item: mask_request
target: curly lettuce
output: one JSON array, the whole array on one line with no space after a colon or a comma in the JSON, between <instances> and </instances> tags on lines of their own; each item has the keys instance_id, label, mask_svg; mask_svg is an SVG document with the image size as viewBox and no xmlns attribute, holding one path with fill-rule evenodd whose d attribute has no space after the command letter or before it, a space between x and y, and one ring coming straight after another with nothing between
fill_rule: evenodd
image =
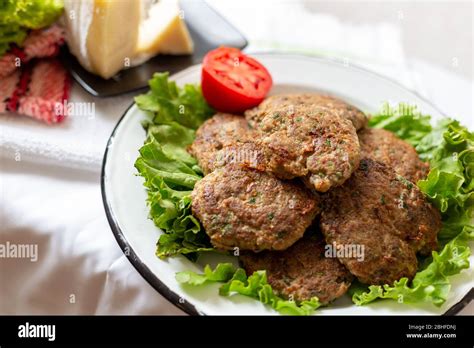
<instances>
[{"instance_id":1,"label":"curly lettuce","mask_svg":"<svg viewBox=\"0 0 474 348\"><path fill-rule=\"evenodd\" d=\"M26 37L29 29L38 29L49 26L59 18L63 10L63 0L3 0L0 3L0 56L10 49L11 44L21 45Z\"/></svg>"},{"instance_id":2,"label":"curly lettuce","mask_svg":"<svg viewBox=\"0 0 474 348\"><path fill-rule=\"evenodd\" d=\"M414 145L421 159L429 161L431 169L426 179L418 181L417 186L441 212L443 225L438 237L442 247L440 252L434 251L431 257L421 261L421 269L410 283L407 278L403 278L390 285L362 287L359 283L352 288L353 302L360 306L378 299L392 299L402 303L430 302L439 307L446 301L451 287L449 277L458 274L469 266L470 249L467 242L474 240L474 226L473 222L474 212L474 134L454 120L448 118L440 120L434 127L430 125L430 116L419 113L416 108L401 104L396 108L392 108L386 104L381 113L372 117L369 123L371 127L385 128L394 132L401 138Z\"/></svg>"},{"instance_id":3,"label":"curly lettuce","mask_svg":"<svg viewBox=\"0 0 474 348\"><path fill-rule=\"evenodd\" d=\"M188 85L179 89L174 82L168 80L168 73L156 73L150 81L150 92L135 98L138 107L148 113L150 117L144 124L147 134L145 144L139 149L140 155L134 164L139 174L145 179L144 184L147 190L148 196L149 216L153 221L155 225L164 231L158 240L156 254L161 258L181 254L192 260L196 260L199 252L213 250L208 237L202 228L199 222L191 213L191 192L196 182L202 178L202 172L196 161L185 149L193 142L195 135L195 129L206 119L213 114L213 110L208 106L198 86Z\"/></svg>"},{"instance_id":4,"label":"curly lettuce","mask_svg":"<svg viewBox=\"0 0 474 348\"><path fill-rule=\"evenodd\" d=\"M245 270L241 268L236 268L230 263L219 263L214 270L208 265L205 266L203 274L190 271L178 272L175 279L180 283L195 286L216 282L223 283L219 289L219 294L223 296L229 296L233 294L239 294L256 299L265 304L269 305L281 314L292 315L310 315L321 306L317 296L308 301L297 302L283 299L275 294L272 288L268 283L265 271L257 271L247 277Z\"/></svg>"},{"instance_id":5,"label":"curly lettuce","mask_svg":"<svg viewBox=\"0 0 474 348\"><path fill-rule=\"evenodd\" d=\"M379 113L371 116L369 120L369 126L376 128L383 128L396 134L400 138L415 146L426 136L432 131L432 127L430 123L431 117L428 115L424 115L416 109L418 107L401 103L396 107L391 107L388 103L384 103Z\"/></svg>"},{"instance_id":6,"label":"curly lettuce","mask_svg":"<svg viewBox=\"0 0 474 348\"><path fill-rule=\"evenodd\" d=\"M207 103L202 94L200 87L190 84L183 87L179 88L174 81L168 81L169 73L155 73L149 83L150 90L149 93L135 97L135 101L140 109L147 112L152 116L150 120L151 124L168 124L171 122L175 122L187 128L196 129L209 117L215 112Z\"/></svg>"}]
</instances>

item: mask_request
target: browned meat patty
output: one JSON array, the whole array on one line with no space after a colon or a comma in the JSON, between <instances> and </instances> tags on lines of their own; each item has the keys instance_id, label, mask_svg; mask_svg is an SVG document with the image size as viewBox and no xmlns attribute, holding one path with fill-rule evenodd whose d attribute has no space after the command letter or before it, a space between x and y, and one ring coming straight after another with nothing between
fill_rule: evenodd
<instances>
[{"instance_id":1,"label":"browned meat patty","mask_svg":"<svg viewBox=\"0 0 474 348\"><path fill-rule=\"evenodd\" d=\"M341 256L340 260L361 282L369 284L391 284L402 277L412 278L417 270L416 252L427 254L437 248L437 234L441 226L440 214L425 198L416 186L383 164L369 159L362 159L358 169L344 185L328 192L324 199L320 225L327 242L340 247L360 245L364 247L364 260Z\"/></svg>"},{"instance_id":2,"label":"browned meat patty","mask_svg":"<svg viewBox=\"0 0 474 348\"><path fill-rule=\"evenodd\" d=\"M350 121L357 130L364 128L367 124L368 118L362 111L340 99L329 95L312 93L304 93L302 94L274 95L268 98L261 104L260 109L270 105L273 107L287 107L291 105L316 105L319 107L326 107L341 117L346 118ZM259 108L255 108L247 112L248 118L252 126L255 127L259 120Z\"/></svg>"},{"instance_id":3,"label":"browned meat patty","mask_svg":"<svg viewBox=\"0 0 474 348\"><path fill-rule=\"evenodd\" d=\"M291 104L291 97L280 96L279 98L271 97L266 100L255 110L249 111L246 116L250 123L259 134L258 144L263 149L266 162L266 170L271 172L281 179L291 179L297 177L306 177L306 181L317 191L324 192L335 186L343 184L357 168L359 163L360 148L355 128L347 119L341 117L328 107L322 107L315 104ZM289 103L281 103L280 99L288 98Z\"/></svg>"},{"instance_id":4,"label":"browned meat patty","mask_svg":"<svg viewBox=\"0 0 474 348\"><path fill-rule=\"evenodd\" d=\"M311 223L320 210L319 197L311 193L298 182L282 181L269 174L231 164L215 170L197 183L192 193L192 212L201 222L213 245L219 249L230 250L236 247L243 250L279 250L286 249L303 236L304 232Z\"/></svg>"},{"instance_id":5,"label":"browned meat patty","mask_svg":"<svg viewBox=\"0 0 474 348\"><path fill-rule=\"evenodd\" d=\"M203 123L197 131L195 140L188 150L197 160L204 174L210 173L216 166L216 153L225 147L239 142L248 140L250 131L244 117L230 114L218 113ZM223 153L221 160L226 158Z\"/></svg>"},{"instance_id":6,"label":"browned meat patty","mask_svg":"<svg viewBox=\"0 0 474 348\"><path fill-rule=\"evenodd\" d=\"M240 255L239 259L248 275L259 270L266 270L268 281L276 293L280 296L298 301L309 300L314 297L318 297L319 301L324 304L332 301L346 293L352 281L353 277L337 258L325 258L325 241L319 236L305 236L290 247L283 251L265 251L258 253L247 252Z\"/></svg>"},{"instance_id":7,"label":"browned meat patty","mask_svg":"<svg viewBox=\"0 0 474 348\"><path fill-rule=\"evenodd\" d=\"M415 183L419 180L426 178L429 170L429 164L421 161L415 149L408 143L400 139L391 132L383 129L365 128L358 133L361 150L361 157L369 158L383 163L393 169L399 174L411 181Z\"/></svg>"}]
</instances>

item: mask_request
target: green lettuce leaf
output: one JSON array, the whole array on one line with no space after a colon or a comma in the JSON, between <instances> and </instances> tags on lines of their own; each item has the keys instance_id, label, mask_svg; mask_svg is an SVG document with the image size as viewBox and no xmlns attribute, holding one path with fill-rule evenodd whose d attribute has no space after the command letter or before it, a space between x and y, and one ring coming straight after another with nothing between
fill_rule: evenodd
<instances>
[{"instance_id":1,"label":"green lettuce leaf","mask_svg":"<svg viewBox=\"0 0 474 348\"><path fill-rule=\"evenodd\" d=\"M370 117L368 126L376 128L383 128L389 130L406 141L415 146L427 135L433 130L430 123L431 116L427 115L423 115L418 111L416 106L412 106L401 102L397 107L391 107L388 103L384 103L379 113Z\"/></svg>"},{"instance_id":2,"label":"green lettuce leaf","mask_svg":"<svg viewBox=\"0 0 474 348\"><path fill-rule=\"evenodd\" d=\"M5 52L9 50L11 44L21 45L26 37L27 35L27 30L18 25L14 23L10 24L4 24L0 23L0 56L4 54Z\"/></svg>"},{"instance_id":3,"label":"green lettuce leaf","mask_svg":"<svg viewBox=\"0 0 474 348\"><path fill-rule=\"evenodd\" d=\"M182 254L195 262L199 252L213 250L208 237L202 228L199 222L191 213L191 193L196 182L202 178L202 172L196 161L185 149L193 142L195 135L194 127L214 113L211 108L202 106L204 98L195 95L201 91L196 87L189 85L180 90L174 82L168 81L168 73L154 75L150 82L151 89L149 93L136 98L138 106L150 114L150 120L145 125L147 136L145 143L139 150L140 155L135 162L135 166L139 174L145 179L144 184L147 190L148 196L147 202L150 209L149 217L153 220L154 224L165 232L160 237L157 243L157 255L161 258ZM182 100L187 110L194 113L181 116L179 104ZM147 100L153 99L153 106L139 102L145 95ZM166 97L173 98L171 108L169 101Z\"/></svg>"},{"instance_id":4,"label":"green lettuce leaf","mask_svg":"<svg viewBox=\"0 0 474 348\"><path fill-rule=\"evenodd\" d=\"M429 126L430 116L422 114L404 104L400 104L397 109L384 105L383 111L370 120L370 126L383 128L393 131L401 138L408 141L414 145L421 159L429 162L431 169L426 179L417 183L418 187L441 212L443 225L438 235L441 246L441 252L433 252L431 257L421 260L421 268L410 283L407 278L403 278L391 285L375 286L366 287L358 283L351 289L354 304L363 305L378 299L392 299L402 303L415 303L425 301L441 306L446 300L451 287L449 277L456 274L469 267L470 250L468 240L474 240L474 227L473 223L474 213L474 134L454 120L448 118L440 120L434 127Z\"/></svg>"},{"instance_id":5,"label":"green lettuce leaf","mask_svg":"<svg viewBox=\"0 0 474 348\"><path fill-rule=\"evenodd\" d=\"M38 29L49 26L59 18L63 10L63 0L2 0L0 3L0 57L9 49L11 44L21 45L26 37L28 29Z\"/></svg>"},{"instance_id":6,"label":"green lettuce leaf","mask_svg":"<svg viewBox=\"0 0 474 348\"><path fill-rule=\"evenodd\" d=\"M167 73L155 73L149 82L150 92L136 97L135 101L141 110L149 112L153 115L151 122L153 124L167 124L172 122L176 122L188 128L197 129L208 117L214 113L213 109L209 106L202 95L200 87L195 85L186 84L183 88L179 88L174 81L168 81L169 74Z\"/></svg>"},{"instance_id":7,"label":"green lettuce leaf","mask_svg":"<svg viewBox=\"0 0 474 348\"><path fill-rule=\"evenodd\" d=\"M177 281L182 284L197 285L201 285L206 283L219 282L227 282L232 279L236 271L235 267L230 263L219 263L214 270L207 264L204 268L204 274L200 274L190 271L177 272L176 277Z\"/></svg>"},{"instance_id":8,"label":"green lettuce leaf","mask_svg":"<svg viewBox=\"0 0 474 348\"><path fill-rule=\"evenodd\" d=\"M62 0L16 0L16 21L22 26L31 29L39 29L50 25L58 19L62 12L64 5Z\"/></svg>"},{"instance_id":9,"label":"green lettuce leaf","mask_svg":"<svg viewBox=\"0 0 474 348\"><path fill-rule=\"evenodd\" d=\"M216 282L224 283L219 290L219 294L223 296L229 296L233 294L239 294L256 299L265 304L269 305L282 314L291 315L311 315L315 310L321 306L317 298L315 297L308 301L304 301L297 303L294 301L285 300L275 294L272 288L268 283L265 271L257 271L248 277L242 268L236 268L230 263L222 263L217 265L213 271L207 264L202 275L191 271L178 272L175 279L180 283L194 286Z\"/></svg>"}]
</instances>

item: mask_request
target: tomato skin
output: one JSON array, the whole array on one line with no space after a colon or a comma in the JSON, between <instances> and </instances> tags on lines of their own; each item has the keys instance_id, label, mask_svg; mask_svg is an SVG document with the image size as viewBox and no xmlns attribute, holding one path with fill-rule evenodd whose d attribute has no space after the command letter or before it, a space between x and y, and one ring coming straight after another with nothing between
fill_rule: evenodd
<instances>
[{"instance_id":1,"label":"tomato skin","mask_svg":"<svg viewBox=\"0 0 474 348\"><path fill-rule=\"evenodd\" d=\"M204 58L202 68L201 86L204 98L217 111L233 113L240 113L259 104L264 99L273 84L271 76L265 67L260 63L254 59L245 55L238 49L225 47L221 47L208 53ZM240 62L236 66L234 62Z\"/></svg>"},{"instance_id":2,"label":"tomato skin","mask_svg":"<svg viewBox=\"0 0 474 348\"><path fill-rule=\"evenodd\" d=\"M266 96L256 98L240 94L228 88L212 77L207 71L203 70L202 73L202 81L201 86L203 95L207 102L217 111L233 113L240 113L261 103Z\"/></svg>"}]
</instances>

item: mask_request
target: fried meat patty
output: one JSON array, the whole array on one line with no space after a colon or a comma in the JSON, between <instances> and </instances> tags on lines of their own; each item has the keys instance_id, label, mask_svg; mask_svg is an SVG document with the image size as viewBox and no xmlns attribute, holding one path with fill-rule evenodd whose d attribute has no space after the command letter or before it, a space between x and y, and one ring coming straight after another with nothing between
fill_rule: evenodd
<instances>
[{"instance_id":1,"label":"fried meat patty","mask_svg":"<svg viewBox=\"0 0 474 348\"><path fill-rule=\"evenodd\" d=\"M309 300L313 297L318 297L321 303L328 303L343 295L348 290L353 278L346 268L335 258L325 258L325 243L321 236L305 236L290 247L283 251L264 251L259 253L247 252L240 255L239 259L248 275L258 270L266 270L268 281L276 293L285 298L292 298L297 301Z\"/></svg>"},{"instance_id":2,"label":"fried meat patty","mask_svg":"<svg viewBox=\"0 0 474 348\"><path fill-rule=\"evenodd\" d=\"M230 145L234 145L238 142L244 142L251 138L251 132L244 117L232 114L218 113L211 118L205 121L197 130L195 139L189 150L190 154L196 158L204 174L210 173L216 166L220 166L216 161L216 156L217 152ZM225 159L225 153L223 153L221 158Z\"/></svg>"},{"instance_id":3,"label":"fried meat patty","mask_svg":"<svg viewBox=\"0 0 474 348\"><path fill-rule=\"evenodd\" d=\"M291 104L292 96L269 97L256 108L246 113L246 117L249 123L258 134L258 144L264 153L265 162L265 170L271 172L281 179L291 179L297 177L305 177L307 183L318 192L325 192L335 186L343 184L358 167L360 155L359 141L353 124L346 118L341 117L333 110L327 107L309 103ZM286 98L288 102L280 102Z\"/></svg>"},{"instance_id":4,"label":"fried meat patty","mask_svg":"<svg viewBox=\"0 0 474 348\"><path fill-rule=\"evenodd\" d=\"M426 178L429 170L429 164L421 160L413 146L399 138L391 132L383 129L366 128L358 132L359 139L361 150L361 157L369 158L385 164L393 169L398 173L414 183L421 179Z\"/></svg>"},{"instance_id":5,"label":"fried meat patty","mask_svg":"<svg viewBox=\"0 0 474 348\"><path fill-rule=\"evenodd\" d=\"M320 210L319 197L310 192L299 182L282 181L269 174L231 164L215 170L197 183L192 193L192 212L201 222L213 245L219 249L230 250L236 247L243 250L282 250L287 248L303 236L304 232L311 223Z\"/></svg>"},{"instance_id":6,"label":"fried meat patty","mask_svg":"<svg viewBox=\"0 0 474 348\"><path fill-rule=\"evenodd\" d=\"M293 105L316 105L320 107L326 107L338 115L349 120L357 130L364 128L367 124L368 118L362 111L340 99L326 94L308 93L301 94L297 94L277 95L269 97L261 104L261 108L267 107L268 105L283 107L287 107ZM254 128L259 119L258 115L259 111L258 108L250 110L247 114L249 122Z\"/></svg>"},{"instance_id":7,"label":"fried meat patty","mask_svg":"<svg viewBox=\"0 0 474 348\"><path fill-rule=\"evenodd\" d=\"M402 277L412 278L417 270L416 252L427 255L437 248L437 234L441 226L440 214L425 198L416 186L383 164L369 159L362 159L359 168L345 184L328 192L324 198L320 226L327 242L340 247L355 245L364 246L364 260L346 257L339 259L361 282L368 284L391 284Z\"/></svg>"}]
</instances>

